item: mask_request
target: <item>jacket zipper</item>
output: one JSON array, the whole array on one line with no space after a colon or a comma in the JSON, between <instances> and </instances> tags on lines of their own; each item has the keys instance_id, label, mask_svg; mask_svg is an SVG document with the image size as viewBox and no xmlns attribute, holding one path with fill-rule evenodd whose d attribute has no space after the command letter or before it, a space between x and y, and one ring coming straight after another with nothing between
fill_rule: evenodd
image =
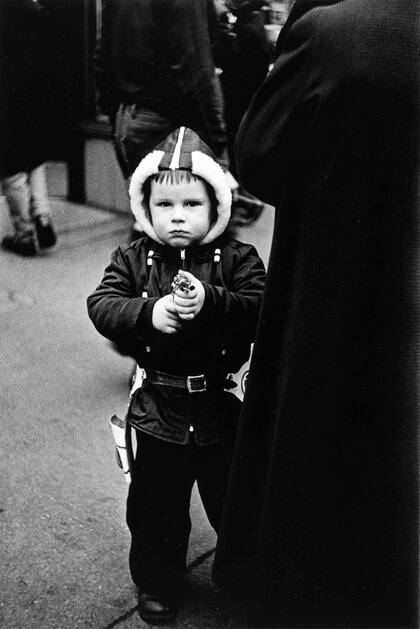
<instances>
[{"instance_id":1,"label":"jacket zipper","mask_svg":"<svg viewBox=\"0 0 420 629\"><path fill-rule=\"evenodd\" d=\"M185 270L186 263L185 262L185 249L180 249L181 266L182 270ZM194 433L194 426L191 424L190 423L189 429L189 433Z\"/></svg>"}]
</instances>

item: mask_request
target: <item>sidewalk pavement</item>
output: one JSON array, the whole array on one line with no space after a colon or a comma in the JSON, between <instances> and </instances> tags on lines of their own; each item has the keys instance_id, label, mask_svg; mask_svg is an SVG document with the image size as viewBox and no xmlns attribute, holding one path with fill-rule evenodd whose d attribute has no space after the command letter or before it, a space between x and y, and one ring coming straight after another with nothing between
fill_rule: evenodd
<instances>
[{"instance_id":1,"label":"sidewalk pavement","mask_svg":"<svg viewBox=\"0 0 420 629\"><path fill-rule=\"evenodd\" d=\"M0 561L3 568L0 579L0 628L5 629L68 629L83 628L106 629L138 629L147 626L136 613L136 591L131 583L127 562L129 535L124 521L127 486L115 463L114 449L107 421L112 413L124 414L132 362L111 350L107 341L96 333L86 314L86 297L98 283L112 250L127 239L131 225L131 217L69 203L54 197L52 203L59 240L55 248L34 258L22 258L0 250L0 405L2 421L2 441L0 501ZM240 629L246 625L241 610L224 600L211 581L210 572L215 538L195 492L191 503L193 527L190 544L188 588L177 621L167 626L196 629ZM272 228L272 212L266 208L257 224L242 231L241 239L256 244L263 258L267 260ZM7 233L8 221L4 199L0 197L0 235Z\"/></svg>"}]
</instances>

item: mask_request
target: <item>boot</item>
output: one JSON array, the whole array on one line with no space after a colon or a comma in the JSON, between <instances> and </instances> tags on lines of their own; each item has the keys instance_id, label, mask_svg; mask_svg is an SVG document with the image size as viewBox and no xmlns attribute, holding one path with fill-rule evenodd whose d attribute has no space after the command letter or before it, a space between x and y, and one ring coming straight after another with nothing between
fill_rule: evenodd
<instances>
[{"instance_id":1,"label":"boot","mask_svg":"<svg viewBox=\"0 0 420 629\"><path fill-rule=\"evenodd\" d=\"M56 234L54 229L50 218L39 215L34 218L34 223L39 247L43 249L51 247L55 245L57 239Z\"/></svg>"},{"instance_id":2,"label":"boot","mask_svg":"<svg viewBox=\"0 0 420 629\"><path fill-rule=\"evenodd\" d=\"M36 244L34 236L31 234L27 236L5 236L1 242L1 247L5 250L12 252L25 257L35 256L37 252Z\"/></svg>"}]
</instances>

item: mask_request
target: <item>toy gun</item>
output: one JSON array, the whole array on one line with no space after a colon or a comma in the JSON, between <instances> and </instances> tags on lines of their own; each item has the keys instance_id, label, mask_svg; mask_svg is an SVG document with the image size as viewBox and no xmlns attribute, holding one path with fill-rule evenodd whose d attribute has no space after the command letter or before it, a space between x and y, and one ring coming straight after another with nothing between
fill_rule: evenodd
<instances>
[{"instance_id":1,"label":"toy gun","mask_svg":"<svg viewBox=\"0 0 420 629\"><path fill-rule=\"evenodd\" d=\"M173 295L178 289L187 294L190 291L194 290L194 285L186 278L178 274L174 278L171 284L171 291Z\"/></svg>"}]
</instances>

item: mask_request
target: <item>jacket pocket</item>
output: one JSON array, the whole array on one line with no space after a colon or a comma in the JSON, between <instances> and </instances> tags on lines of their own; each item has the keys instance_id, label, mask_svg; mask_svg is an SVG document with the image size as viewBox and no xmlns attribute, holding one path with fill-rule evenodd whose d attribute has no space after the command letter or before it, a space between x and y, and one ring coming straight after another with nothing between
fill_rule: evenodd
<instances>
[{"instance_id":1,"label":"jacket pocket","mask_svg":"<svg viewBox=\"0 0 420 629\"><path fill-rule=\"evenodd\" d=\"M127 420L132 427L164 439L178 443L184 443L187 437L187 418L189 414L184 392L170 387L153 385L146 379L143 383L142 387L135 391L132 397L127 415Z\"/></svg>"},{"instance_id":2,"label":"jacket pocket","mask_svg":"<svg viewBox=\"0 0 420 629\"><path fill-rule=\"evenodd\" d=\"M160 412L153 395L151 395L148 387L147 382L143 382L143 386L135 391L131 399L127 415L127 418L130 424L134 427L152 427L160 421Z\"/></svg>"}]
</instances>

